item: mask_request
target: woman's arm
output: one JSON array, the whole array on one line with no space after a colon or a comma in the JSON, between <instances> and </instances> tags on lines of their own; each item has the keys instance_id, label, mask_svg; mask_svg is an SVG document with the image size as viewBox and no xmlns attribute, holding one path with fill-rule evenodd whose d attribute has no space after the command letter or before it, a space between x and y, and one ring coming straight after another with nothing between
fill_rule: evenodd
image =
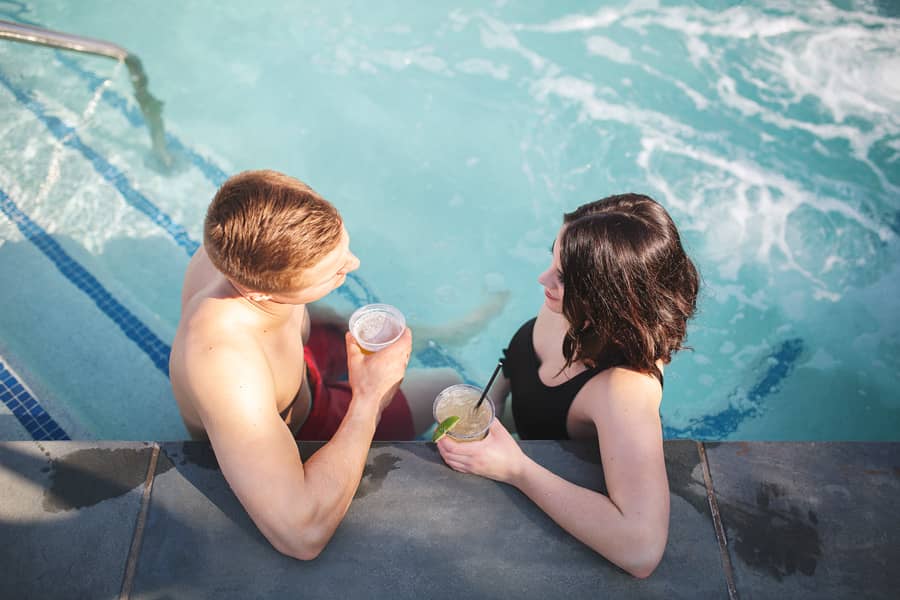
<instances>
[{"instance_id":1,"label":"woman's arm","mask_svg":"<svg viewBox=\"0 0 900 600\"><path fill-rule=\"evenodd\" d=\"M615 369L593 379L582 389L576 402L587 407L590 419L596 424L608 496L570 483L539 465L526 456L499 422L495 422L488 437L481 442L457 443L445 437L438 444L445 461L459 471L477 474L508 483L520 489L565 530L609 560L633 575L642 578L651 574L662 558L668 533L669 497L658 409L661 394L659 385L643 375L620 369Z\"/></svg>"}]
</instances>

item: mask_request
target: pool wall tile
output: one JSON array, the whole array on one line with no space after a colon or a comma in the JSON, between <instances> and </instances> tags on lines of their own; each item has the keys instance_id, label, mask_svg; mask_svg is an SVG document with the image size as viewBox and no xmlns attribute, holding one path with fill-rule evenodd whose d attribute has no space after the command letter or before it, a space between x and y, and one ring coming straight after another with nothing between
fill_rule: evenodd
<instances>
[{"instance_id":1,"label":"pool wall tile","mask_svg":"<svg viewBox=\"0 0 900 600\"><path fill-rule=\"evenodd\" d=\"M65 432L37 401L28 389L26 389L1 359L0 361L0 399L34 440L68 440L69 436Z\"/></svg>"},{"instance_id":2,"label":"pool wall tile","mask_svg":"<svg viewBox=\"0 0 900 600\"><path fill-rule=\"evenodd\" d=\"M122 332L140 348L160 371L168 377L168 360L170 347L159 339L147 326L109 293L103 285L80 264L69 256L58 243L42 228L20 209L4 190L0 189L0 209L18 228L23 235L46 256L69 281L92 299L98 308L119 327Z\"/></svg>"}]
</instances>

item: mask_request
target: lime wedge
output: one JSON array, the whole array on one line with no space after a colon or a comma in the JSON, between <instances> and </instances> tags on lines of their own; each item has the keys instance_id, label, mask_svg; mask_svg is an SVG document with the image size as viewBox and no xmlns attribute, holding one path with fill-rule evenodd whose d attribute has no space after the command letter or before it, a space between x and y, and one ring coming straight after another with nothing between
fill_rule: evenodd
<instances>
[{"instance_id":1,"label":"lime wedge","mask_svg":"<svg viewBox=\"0 0 900 600\"><path fill-rule=\"evenodd\" d=\"M432 437L432 442L436 442L446 435L456 424L460 420L460 416L450 416L442 421L435 430Z\"/></svg>"}]
</instances>

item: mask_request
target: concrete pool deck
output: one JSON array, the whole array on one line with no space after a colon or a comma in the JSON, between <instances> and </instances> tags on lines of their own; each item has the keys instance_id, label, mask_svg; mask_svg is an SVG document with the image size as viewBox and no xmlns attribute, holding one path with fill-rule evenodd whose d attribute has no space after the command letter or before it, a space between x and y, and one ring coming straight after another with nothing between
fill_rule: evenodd
<instances>
[{"instance_id":1,"label":"concrete pool deck","mask_svg":"<svg viewBox=\"0 0 900 600\"><path fill-rule=\"evenodd\" d=\"M663 561L650 579L634 580L567 534L515 488L454 472L443 464L433 444L422 442L374 443L355 501L328 547L315 561L304 563L278 554L257 531L224 481L209 446L203 443L0 442L0 598L106 598L263 597L518 598L730 598L895 598L900 585L900 443L697 443L688 440L665 442L671 493L670 537ZM530 441L521 444L531 457L575 483L602 490L602 475L595 445L582 442ZM320 444L300 443L301 453L308 457Z\"/></svg>"}]
</instances>

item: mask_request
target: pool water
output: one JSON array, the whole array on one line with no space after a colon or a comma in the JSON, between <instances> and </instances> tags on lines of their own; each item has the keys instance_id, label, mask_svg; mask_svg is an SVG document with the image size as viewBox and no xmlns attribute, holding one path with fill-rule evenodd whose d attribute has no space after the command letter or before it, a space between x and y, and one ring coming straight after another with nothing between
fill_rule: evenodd
<instances>
[{"instance_id":1,"label":"pool water","mask_svg":"<svg viewBox=\"0 0 900 600\"><path fill-rule=\"evenodd\" d=\"M689 346L668 368L662 412L666 437L763 440L896 440L900 431L900 269L900 13L891 2L644 1L600 3L457 2L453 8L437 3L282 2L222 3L0 2L0 18L113 41L141 57L154 95L165 102L163 115L176 165L168 170L155 158L124 67L110 60L0 40L0 361L45 412L69 437L105 439L180 439L186 437L169 390L165 358L178 322L181 276L200 238L203 213L217 187L228 175L250 168L274 168L303 179L340 208L363 267L325 302L348 314L363 302L381 301L400 306L413 326L456 322L506 291L510 298L499 315L467 339L424 346L413 361L419 366L454 366L471 382L485 382L508 339L544 300L536 276L546 267L563 212L605 195L630 191L648 193L667 206L704 278L699 313L689 328ZM0 385L0 436L28 436L25 418Z\"/></svg>"}]
</instances>

